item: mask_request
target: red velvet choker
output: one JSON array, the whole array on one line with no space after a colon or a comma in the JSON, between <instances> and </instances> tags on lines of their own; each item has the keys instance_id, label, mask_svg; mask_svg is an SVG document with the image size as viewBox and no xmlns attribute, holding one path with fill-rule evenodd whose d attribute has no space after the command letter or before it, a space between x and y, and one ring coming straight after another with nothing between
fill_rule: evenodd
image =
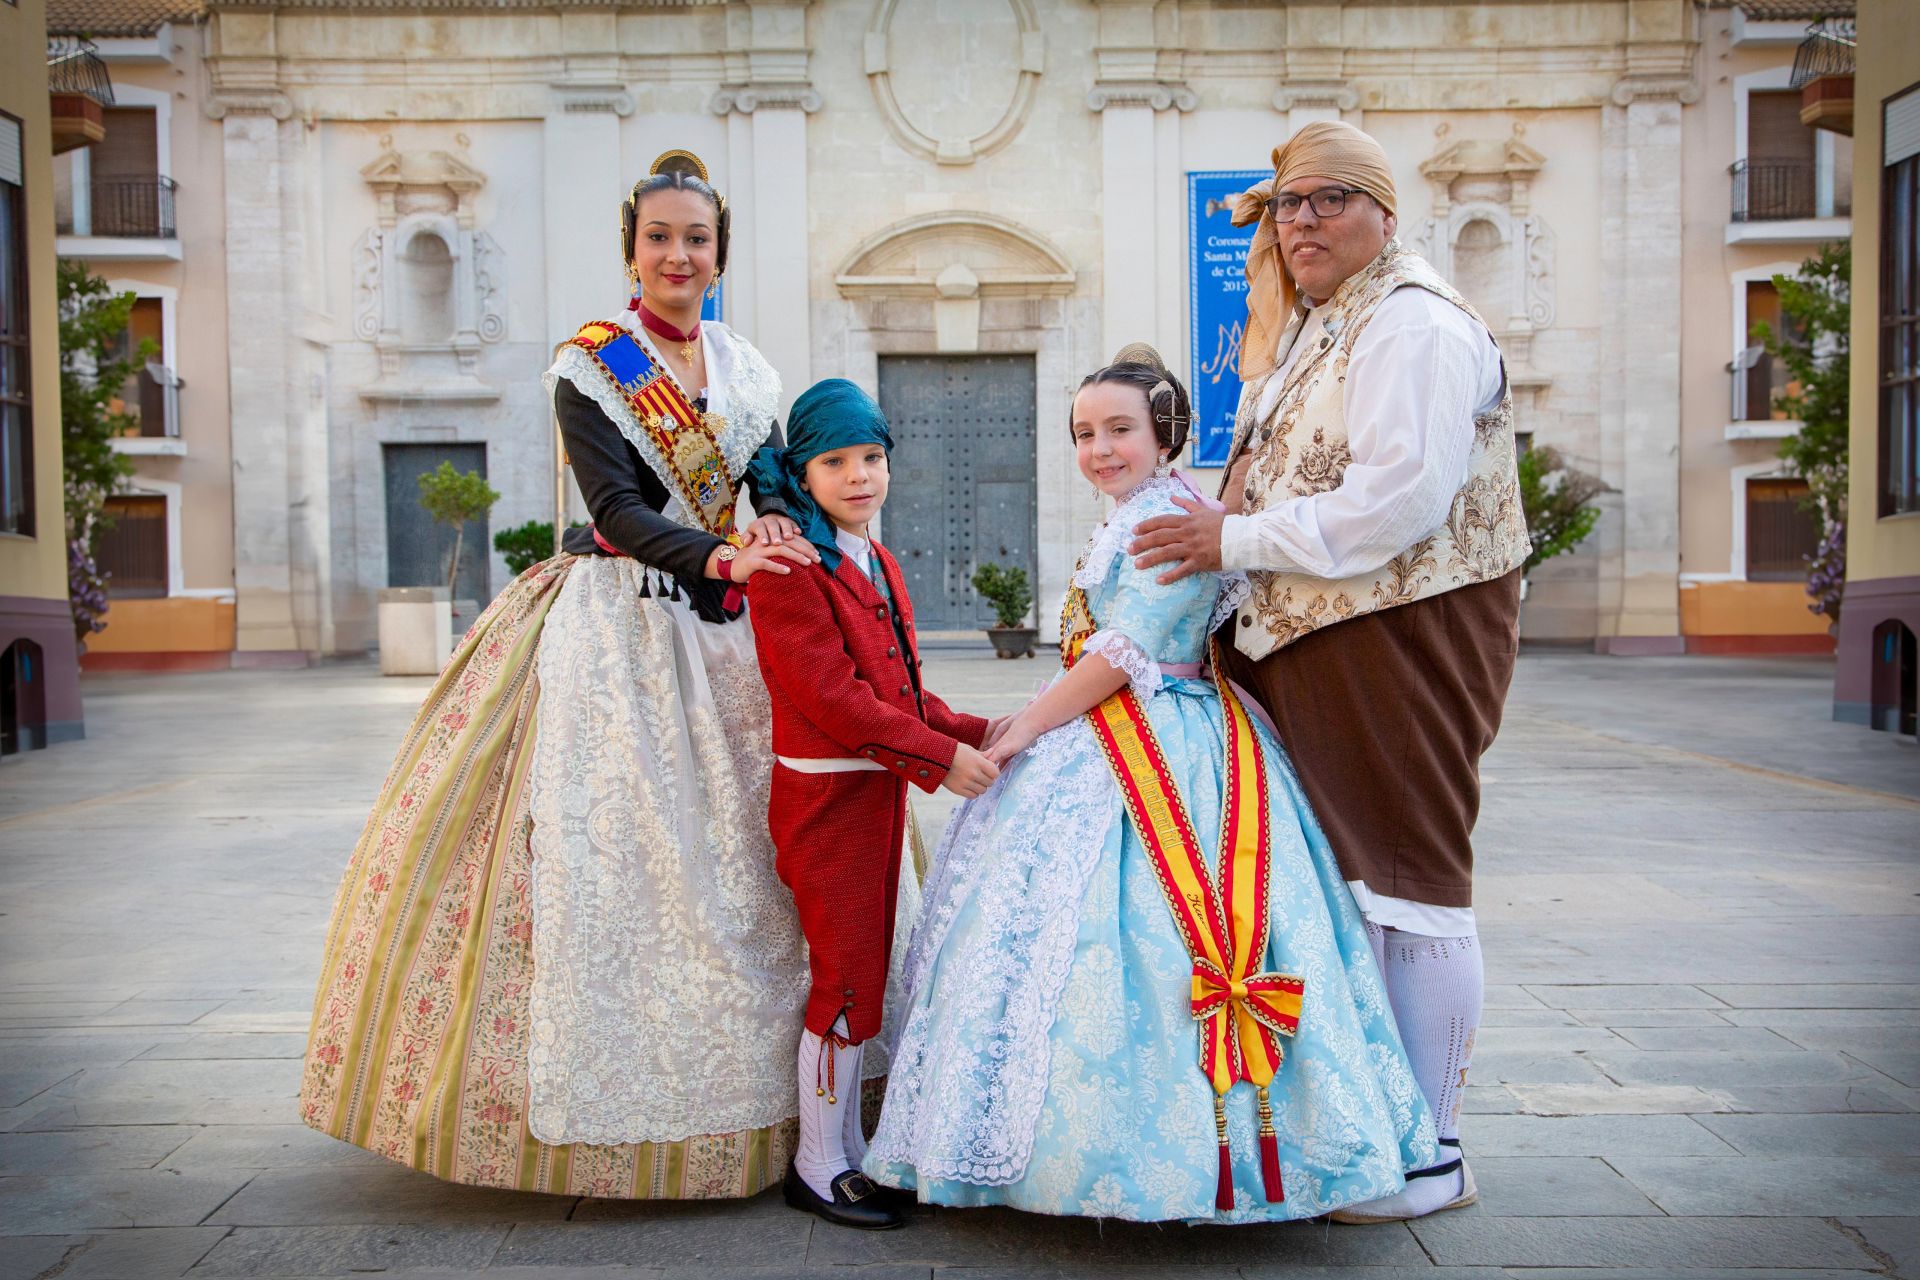
<instances>
[{"instance_id":1,"label":"red velvet choker","mask_svg":"<svg viewBox=\"0 0 1920 1280\"><path fill-rule=\"evenodd\" d=\"M684 361L690 365L693 361L693 343L700 337L700 324L698 319L692 328L683 332L670 325L641 303L635 307L644 329L662 338L671 340L680 344L679 353Z\"/></svg>"}]
</instances>

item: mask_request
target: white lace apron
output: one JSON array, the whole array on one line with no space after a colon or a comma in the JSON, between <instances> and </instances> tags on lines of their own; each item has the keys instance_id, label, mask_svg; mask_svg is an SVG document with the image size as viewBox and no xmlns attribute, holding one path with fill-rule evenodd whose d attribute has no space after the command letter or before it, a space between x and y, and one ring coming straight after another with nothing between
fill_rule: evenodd
<instances>
[{"instance_id":1,"label":"white lace apron","mask_svg":"<svg viewBox=\"0 0 1920 1280\"><path fill-rule=\"evenodd\" d=\"M529 1126L547 1144L661 1142L772 1125L796 1115L795 1060L809 982L805 948L791 894L777 879L767 821L771 768L769 705L747 622L703 623L685 601L640 594L643 579L660 576L628 558L584 557L573 568L544 625L537 661L540 690L531 786L534 921ZM778 393L778 380L757 352L719 325L707 325L708 408L729 418L720 445L736 475L765 436ZM599 404L651 467L663 465L623 401L565 347L546 383L565 377ZM900 938L908 937L918 908L918 887L902 881ZM869 1075L885 1074L885 1047L865 1060ZM676 495L663 514L693 524Z\"/></svg>"}]
</instances>

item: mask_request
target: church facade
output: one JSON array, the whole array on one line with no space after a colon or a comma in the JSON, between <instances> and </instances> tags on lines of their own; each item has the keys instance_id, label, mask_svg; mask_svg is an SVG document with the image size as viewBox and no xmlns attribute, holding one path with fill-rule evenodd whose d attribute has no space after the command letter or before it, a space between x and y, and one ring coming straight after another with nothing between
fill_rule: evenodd
<instances>
[{"instance_id":1,"label":"church facade","mask_svg":"<svg viewBox=\"0 0 1920 1280\"><path fill-rule=\"evenodd\" d=\"M1732 532L1689 521L1683 497L1698 488L1703 520L1726 526L1730 468L1764 461L1771 444L1726 444L1731 271L1720 250L1704 261L1689 246L1723 239L1733 113L1716 59L1791 63L1794 18L1776 18L1772 45L1751 38L1748 12L1682 0L1479 4L1207 3L1202 0L732 0L726 3L212 1L195 51L204 68L197 119L217 157L219 200L197 203L221 220L232 480L234 649L255 655L354 652L373 644L376 590L445 574L413 497L415 476L449 459L501 491L491 530L553 517L555 437L538 379L554 343L625 303L616 212L627 187L663 149L697 152L734 208L732 256L718 308L776 366L790 399L816 378L844 375L877 392L901 442L882 536L901 557L928 630L971 632L988 616L967 581L989 559L1033 572L1042 630L1102 504L1075 473L1065 430L1073 387L1125 341L1152 341L1203 398L1231 399L1233 237L1218 198L1304 122L1343 118L1377 135L1395 159L1402 235L1458 283L1495 328L1510 365L1520 433L1606 480L1600 527L1581 549L1534 571L1526 634L1622 652L1681 652L1695 570L1726 565ZM483 599L506 582L497 556L462 590ZM1738 625L1792 632L1798 601Z\"/></svg>"}]
</instances>

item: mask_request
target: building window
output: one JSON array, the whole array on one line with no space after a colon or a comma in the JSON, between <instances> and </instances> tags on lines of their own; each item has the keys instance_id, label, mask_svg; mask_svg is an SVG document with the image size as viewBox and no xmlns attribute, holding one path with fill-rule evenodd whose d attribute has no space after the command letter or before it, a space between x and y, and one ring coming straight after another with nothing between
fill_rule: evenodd
<instances>
[{"instance_id":1,"label":"building window","mask_svg":"<svg viewBox=\"0 0 1920 1280\"><path fill-rule=\"evenodd\" d=\"M1887 102L1884 111L1884 160L1881 235L1881 307L1879 331L1879 450L1881 467L1879 513L1883 516L1920 511L1920 218L1920 88Z\"/></svg>"},{"instance_id":2,"label":"building window","mask_svg":"<svg viewBox=\"0 0 1920 1280\"><path fill-rule=\"evenodd\" d=\"M171 354L165 346L164 301L156 297L138 297L130 313L128 326L114 345L110 355L116 360L132 358L146 342L152 344L149 354L125 382L120 397L109 405L111 410L135 415L139 426L127 434L149 438L170 438L178 436L176 382L170 370Z\"/></svg>"},{"instance_id":3,"label":"building window","mask_svg":"<svg viewBox=\"0 0 1920 1280\"><path fill-rule=\"evenodd\" d=\"M1746 578L1751 581L1798 581L1806 576L1808 558L1818 549L1819 521L1803 507L1809 491L1806 481L1796 478L1757 478L1748 480L1746 488Z\"/></svg>"},{"instance_id":4,"label":"building window","mask_svg":"<svg viewBox=\"0 0 1920 1280\"><path fill-rule=\"evenodd\" d=\"M104 513L113 523L98 538L97 564L109 574L108 588L111 597L119 599L163 597L168 594L169 575L166 497L131 493L108 498Z\"/></svg>"},{"instance_id":5,"label":"building window","mask_svg":"<svg viewBox=\"0 0 1920 1280\"><path fill-rule=\"evenodd\" d=\"M1734 362L1732 417L1734 421L1786 420L1789 414L1775 405L1780 397L1799 395L1800 385L1792 379L1785 363L1767 351L1760 338L1762 326L1778 342L1798 344L1804 337L1796 323L1783 312L1776 287L1771 279L1745 283L1746 331L1747 344Z\"/></svg>"},{"instance_id":6,"label":"building window","mask_svg":"<svg viewBox=\"0 0 1920 1280\"><path fill-rule=\"evenodd\" d=\"M1801 121L1802 94L1796 90L1755 90L1747 94L1746 155L1733 165L1733 222L1794 220L1850 214L1851 170L1851 139L1809 127Z\"/></svg>"},{"instance_id":7,"label":"building window","mask_svg":"<svg viewBox=\"0 0 1920 1280\"><path fill-rule=\"evenodd\" d=\"M22 124L17 118L0 113L0 533L34 535L30 320L27 302L25 205Z\"/></svg>"}]
</instances>

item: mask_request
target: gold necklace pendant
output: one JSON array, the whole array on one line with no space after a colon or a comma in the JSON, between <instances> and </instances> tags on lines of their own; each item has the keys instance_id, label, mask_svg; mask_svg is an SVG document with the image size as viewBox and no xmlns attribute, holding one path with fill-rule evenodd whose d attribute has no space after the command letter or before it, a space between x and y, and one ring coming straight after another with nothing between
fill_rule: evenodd
<instances>
[{"instance_id":1,"label":"gold necklace pendant","mask_svg":"<svg viewBox=\"0 0 1920 1280\"><path fill-rule=\"evenodd\" d=\"M693 360L693 341L689 339L682 342L680 349L680 353L684 362L691 366Z\"/></svg>"}]
</instances>

